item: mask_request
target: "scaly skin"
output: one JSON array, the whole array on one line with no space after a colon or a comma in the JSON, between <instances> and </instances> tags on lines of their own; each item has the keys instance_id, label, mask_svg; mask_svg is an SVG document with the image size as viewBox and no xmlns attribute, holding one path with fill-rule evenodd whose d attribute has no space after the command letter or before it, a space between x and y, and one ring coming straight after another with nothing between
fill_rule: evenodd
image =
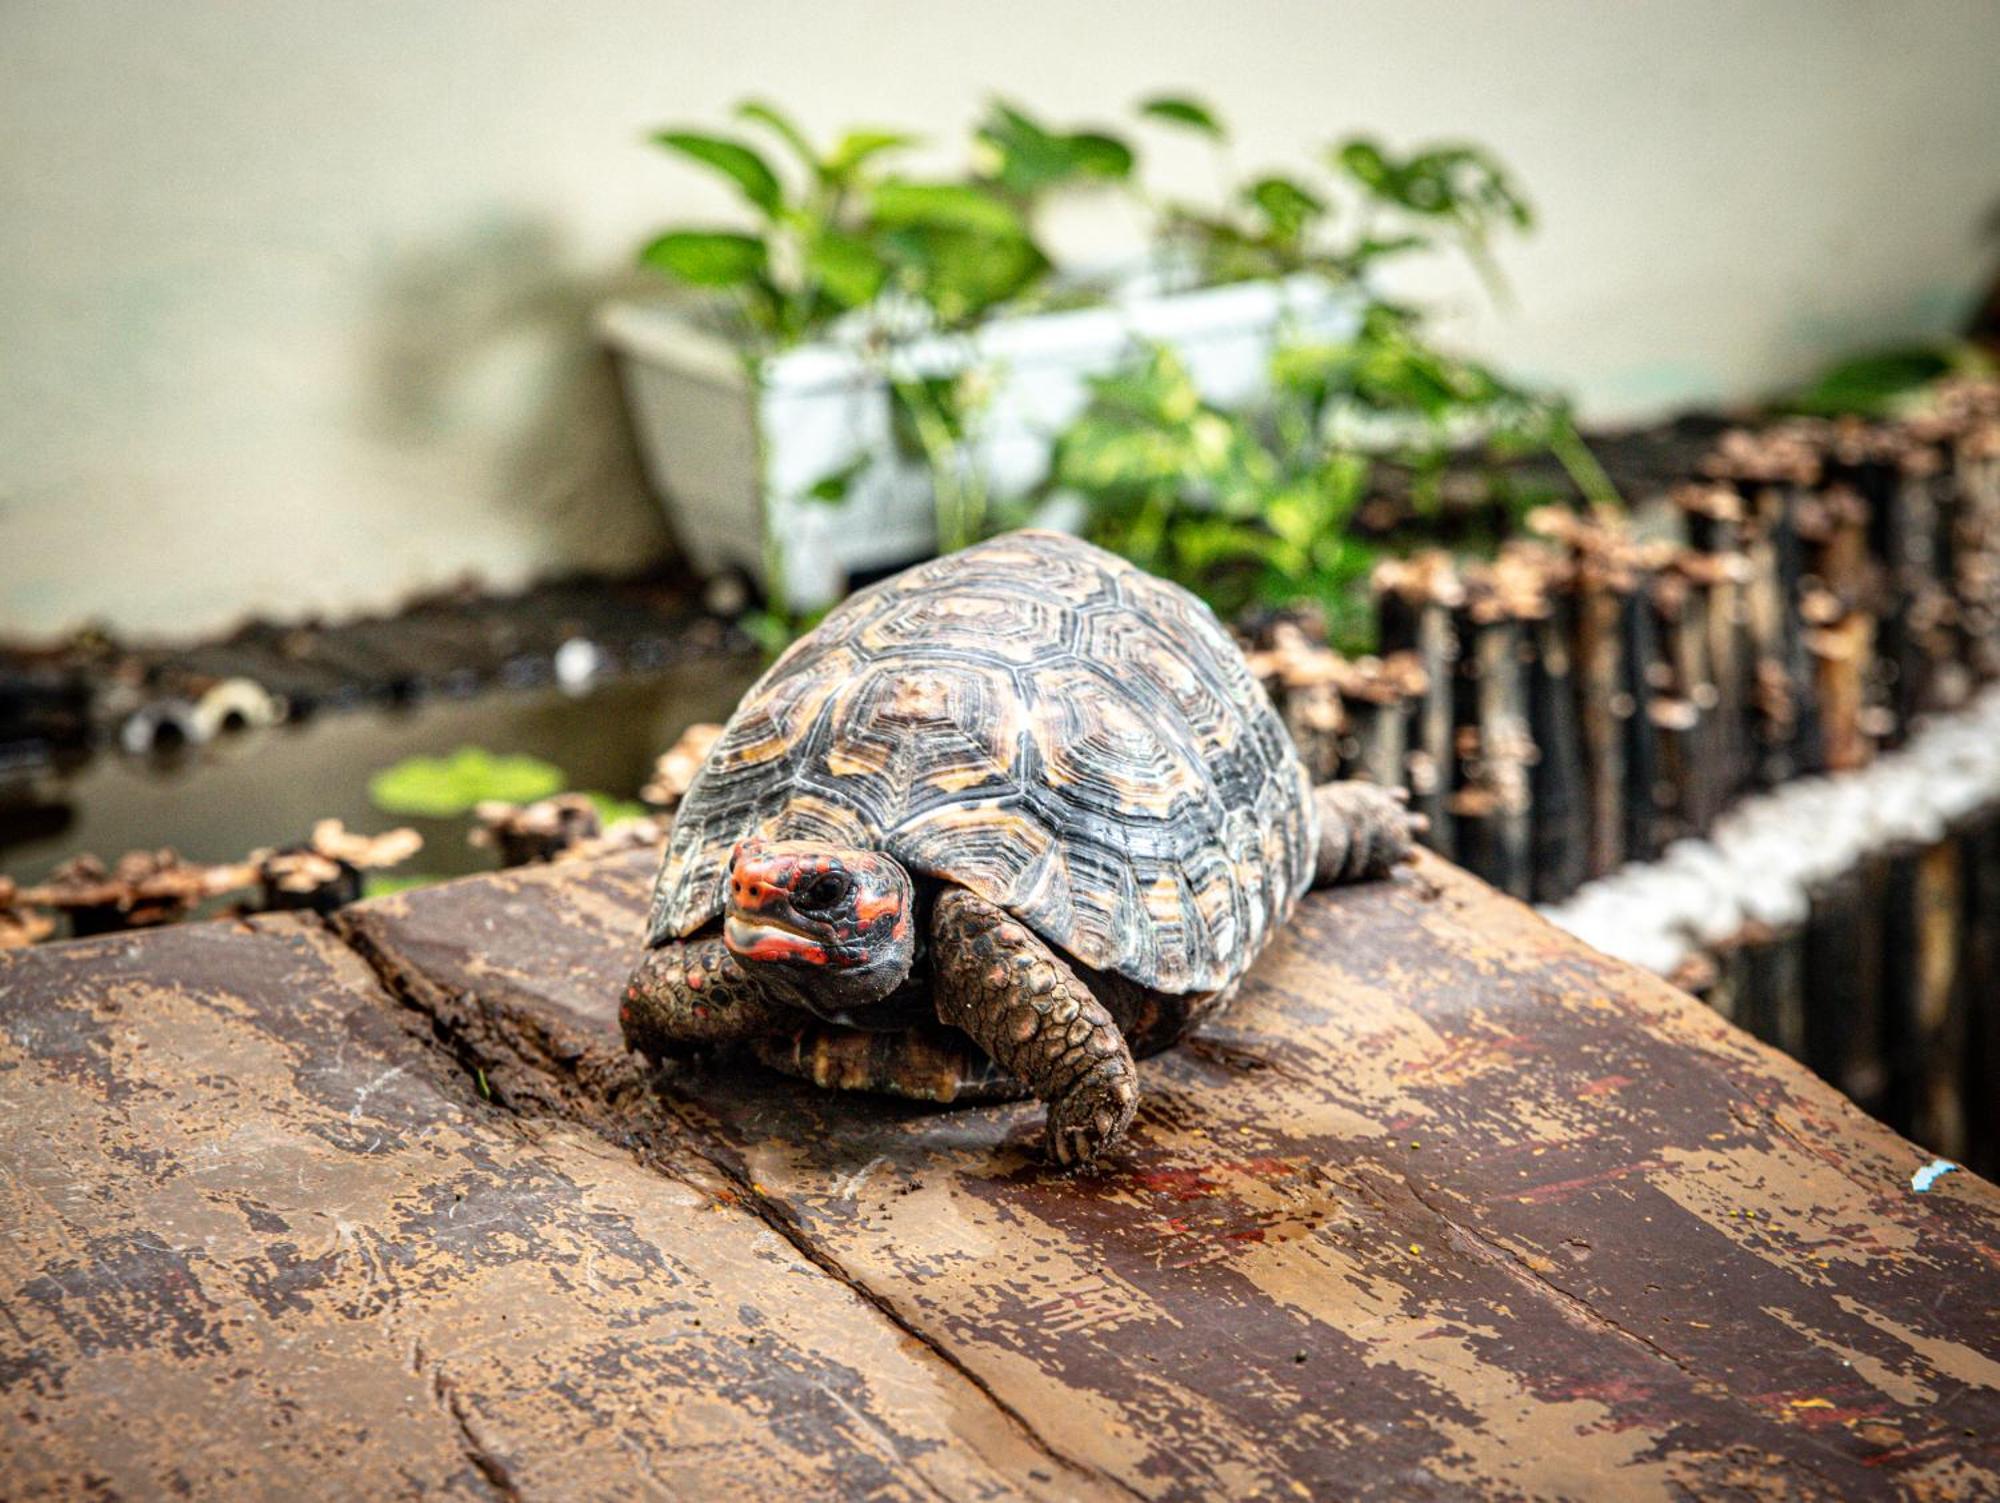
<instances>
[{"instance_id":1,"label":"scaly skin","mask_svg":"<svg viewBox=\"0 0 2000 1503\"><path fill-rule=\"evenodd\" d=\"M1048 1105L1047 1140L1050 1155L1064 1167L1089 1163L1120 1139L1135 1113L1139 1086L1132 1055L1111 1013L1045 944L1003 910L963 889L950 887L936 899L931 924L935 996L939 1019L964 1030L1005 1070L1018 1078Z\"/></svg>"},{"instance_id":2,"label":"scaly skin","mask_svg":"<svg viewBox=\"0 0 2000 1503\"><path fill-rule=\"evenodd\" d=\"M896 1032L870 1032L815 1024L786 1036L755 1039L754 1055L767 1066L807 1080L823 1088L882 1092L907 1098L947 1103L1010 1100L1029 1094L1026 1085L1004 1072L960 1031L927 1023Z\"/></svg>"},{"instance_id":3,"label":"scaly skin","mask_svg":"<svg viewBox=\"0 0 2000 1503\"><path fill-rule=\"evenodd\" d=\"M1078 970L1079 976L1113 1017L1135 1060L1152 1055L1171 1047L1227 1007L1238 987L1234 982L1218 990L1184 994L1160 993L1114 973Z\"/></svg>"},{"instance_id":4,"label":"scaly skin","mask_svg":"<svg viewBox=\"0 0 2000 1503\"><path fill-rule=\"evenodd\" d=\"M827 1088L879 1091L922 1100L956 1102L1011 1100L1028 1093L1025 1085L1005 1073L961 1032L927 1023L892 1032L869 1032L825 1024L790 1004L770 999L719 937L704 937L650 951L628 985L620 1015L626 1043L654 1061L683 1059L706 1050L746 1045L763 1064Z\"/></svg>"},{"instance_id":5,"label":"scaly skin","mask_svg":"<svg viewBox=\"0 0 2000 1503\"><path fill-rule=\"evenodd\" d=\"M1342 781L1322 785L1312 790L1321 827L1313 883L1316 888L1386 876L1393 866L1410 856L1413 837L1423 826L1406 808L1407 793L1364 782Z\"/></svg>"},{"instance_id":6,"label":"scaly skin","mask_svg":"<svg viewBox=\"0 0 2000 1503\"><path fill-rule=\"evenodd\" d=\"M626 1044L656 1061L682 1058L709 1048L798 1032L805 1018L798 1010L768 999L755 979L746 972L718 935L669 944L648 952L626 987L620 1018Z\"/></svg>"}]
</instances>

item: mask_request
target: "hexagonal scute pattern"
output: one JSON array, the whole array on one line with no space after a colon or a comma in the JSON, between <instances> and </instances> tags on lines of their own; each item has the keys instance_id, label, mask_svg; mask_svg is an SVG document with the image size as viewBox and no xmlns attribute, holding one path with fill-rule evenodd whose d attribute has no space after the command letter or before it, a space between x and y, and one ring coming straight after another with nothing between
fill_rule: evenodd
<instances>
[{"instance_id":1,"label":"hexagonal scute pattern","mask_svg":"<svg viewBox=\"0 0 2000 1503\"><path fill-rule=\"evenodd\" d=\"M1165 992L1208 991L1238 977L1310 882L1315 832L1306 776L1272 707L1223 627L1196 597L1072 536L1021 531L922 565L853 596L790 649L748 693L680 806L655 893L649 944L692 933L721 913L731 850L745 837L812 839L887 850L914 871L958 883L1005 907L1076 959Z\"/></svg>"}]
</instances>

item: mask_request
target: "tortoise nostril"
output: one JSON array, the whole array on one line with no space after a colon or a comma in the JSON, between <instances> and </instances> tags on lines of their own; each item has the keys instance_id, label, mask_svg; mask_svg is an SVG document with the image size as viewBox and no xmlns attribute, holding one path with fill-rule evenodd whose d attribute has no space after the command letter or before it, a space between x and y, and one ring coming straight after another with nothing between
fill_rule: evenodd
<instances>
[{"instance_id":1,"label":"tortoise nostril","mask_svg":"<svg viewBox=\"0 0 2000 1503\"><path fill-rule=\"evenodd\" d=\"M732 880L732 899L736 906L747 911L757 911L763 909L780 890L768 882L752 877L739 875Z\"/></svg>"}]
</instances>

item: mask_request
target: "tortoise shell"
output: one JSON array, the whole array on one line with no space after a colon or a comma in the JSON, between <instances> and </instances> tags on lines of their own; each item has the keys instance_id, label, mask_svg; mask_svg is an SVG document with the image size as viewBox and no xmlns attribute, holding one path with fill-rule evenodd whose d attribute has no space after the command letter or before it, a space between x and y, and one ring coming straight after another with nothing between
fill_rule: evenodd
<instances>
[{"instance_id":1,"label":"tortoise shell","mask_svg":"<svg viewBox=\"0 0 2000 1503\"><path fill-rule=\"evenodd\" d=\"M887 851L913 872L955 882L1003 907L1078 961L1166 993L1209 991L1239 977L1310 882L1316 832L1307 776L1269 700L1211 610L1190 593L1066 534L1019 531L919 566L852 596L786 652L747 693L680 804L655 890L647 943L657 946L702 929L722 912L731 850L744 838L814 839Z\"/></svg>"}]
</instances>

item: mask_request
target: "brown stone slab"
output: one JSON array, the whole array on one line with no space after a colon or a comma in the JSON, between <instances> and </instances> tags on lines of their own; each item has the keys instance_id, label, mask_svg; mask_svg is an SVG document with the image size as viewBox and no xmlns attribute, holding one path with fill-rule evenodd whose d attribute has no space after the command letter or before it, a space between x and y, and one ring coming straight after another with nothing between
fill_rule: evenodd
<instances>
[{"instance_id":1,"label":"brown stone slab","mask_svg":"<svg viewBox=\"0 0 2000 1503\"><path fill-rule=\"evenodd\" d=\"M1962 1171L1917 1195L1909 1177L1929 1157L1850 1107L1834 1091L1662 982L1595 954L1434 857L1394 882L1312 897L1220 1027L1144 1067L1146 1094L1129 1146L1104 1175L1072 1181L1039 1167L1033 1106L937 1109L827 1094L746 1066L680 1072L649 1102L618 1049L612 1013L639 931L648 861L634 857L434 889L352 911L359 939L527 1104L592 1115L611 1135L699 1147L811 1255L838 1267L1030 1421L1048 1445L1150 1497L1520 1495L1988 1496L2000 1486L2000 1191Z\"/></svg>"},{"instance_id":2,"label":"brown stone slab","mask_svg":"<svg viewBox=\"0 0 2000 1503\"><path fill-rule=\"evenodd\" d=\"M49 947L0 962L0 1496L267 1496L740 1497L1109 1496L1115 1490L1051 1457L967 1378L779 1236L710 1171L678 1175L671 1152L644 1165L586 1128L490 1106L430 1038L429 1025L388 998L361 959L308 919L276 918Z\"/></svg>"}]
</instances>

